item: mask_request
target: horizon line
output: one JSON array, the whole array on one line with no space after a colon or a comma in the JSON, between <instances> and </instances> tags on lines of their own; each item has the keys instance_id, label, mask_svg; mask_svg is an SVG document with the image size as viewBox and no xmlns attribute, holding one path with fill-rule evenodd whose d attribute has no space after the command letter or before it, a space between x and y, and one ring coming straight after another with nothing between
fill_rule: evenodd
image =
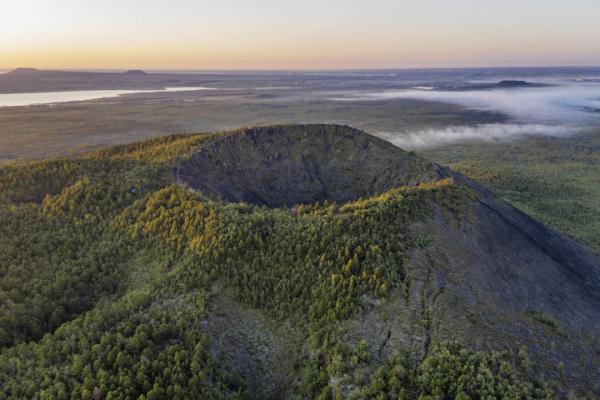
<instances>
[{"instance_id":1,"label":"horizon line","mask_svg":"<svg viewBox=\"0 0 600 400\"><path fill-rule=\"evenodd\" d=\"M221 68L144 68L139 67L125 68L118 67L110 68L48 68L26 67L18 67L0 68L3 73L14 71L20 69L34 69L41 72L99 72L124 72L134 70L139 70L147 72L329 72L327 71L336 72L370 71L427 70L474 70L497 69L565 69L569 68L574 69L578 68L585 69L600 69L600 64L588 65L575 64L573 65L508 65L486 66L449 66L427 67L386 67L364 68L349 67L345 68Z\"/></svg>"}]
</instances>

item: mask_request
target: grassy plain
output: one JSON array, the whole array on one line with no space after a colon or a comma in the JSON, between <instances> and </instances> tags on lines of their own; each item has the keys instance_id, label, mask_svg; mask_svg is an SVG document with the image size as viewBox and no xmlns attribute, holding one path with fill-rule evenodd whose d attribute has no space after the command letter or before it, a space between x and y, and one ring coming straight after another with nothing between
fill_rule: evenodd
<instances>
[{"instance_id":1,"label":"grassy plain","mask_svg":"<svg viewBox=\"0 0 600 400\"><path fill-rule=\"evenodd\" d=\"M96 146L128 143L147 138L162 136L171 133L208 132L233 129L243 126L265 125L287 123L330 123L345 124L369 131L405 132L416 129L433 128L456 124L495 122L505 118L500 114L469 110L459 106L413 100L359 101L336 102L312 99L304 98L297 90L284 93L266 90L259 93L248 91L208 91L135 95L93 101L24 107L0 108L0 162L20 159L77 154Z\"/></svg>"}]
</instances>

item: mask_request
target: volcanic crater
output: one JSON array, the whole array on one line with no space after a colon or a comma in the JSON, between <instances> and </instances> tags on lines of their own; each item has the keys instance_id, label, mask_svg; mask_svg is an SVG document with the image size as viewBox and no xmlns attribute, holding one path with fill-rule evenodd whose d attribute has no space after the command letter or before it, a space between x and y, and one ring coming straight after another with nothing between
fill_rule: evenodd
<instances>
[{"instance_id":1,"label":"volcanic crater","mask_svg":"<svg viewBox=\"0 0 600 400\"><path fill-rule=\"evenodd\" d=\"M410 353L425 356L431 343L457 339L475 348L516 350L514 343L527 347L535 364L545 366L543 374L568 381L571 387L598 392L600 353L589 350L600 348L600 267L596 258L588 249L496 197L484 187L464 176L398 148L390 143L349 127L333 125L291 125L247 129L225 134L191 151L186 158L178 161L176 169L177 181L195 190L201 199L249 203L275 208L291 207L297 204L333 201L340 203L375 195L396 187L434 182L446 177L466 194L458 203L459 212L451 211L434 201L423 206L429 211L409 228L412 236L429 238L431 243L411 249L404 268L411 281L405 294L390 298L404 304L391 312L395 322L376 319L389 304L373 308L354 328L356 336L369 338L370 343L386 343L390 351L410 344ZM232 365L251 365L249 360L237 359ZM559 362L569 374L561 374L558 368ZM428 318L428 324L424 325L420 315Z\"/></svg>"},{"instance_id":2,"label":"volcanic crater","mask_svg":"<svg viewBox=\"0 0 600 400\"><path fill-rule=\"evenodd\" d=\"M198 148L186 159L178 162L177 173L179 183L185 183L194 190L213 200L248 203L272 207L289 207L299 204L308 204L326 201L342 203L374 195L396 187L413 185L437 180L442 176L438 166L401 149L386 141L349 127L329 125L293 125L246 129L219 138Z\"/></svg>"}]
</instances>

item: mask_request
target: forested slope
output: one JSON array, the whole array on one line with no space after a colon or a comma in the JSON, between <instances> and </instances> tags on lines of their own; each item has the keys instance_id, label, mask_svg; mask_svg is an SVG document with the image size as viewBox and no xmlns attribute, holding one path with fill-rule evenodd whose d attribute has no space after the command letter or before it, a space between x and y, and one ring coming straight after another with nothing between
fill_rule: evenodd
<instances>
[{"instance_id":1,"label":"forested slope","mask_svg":"<svg viewBox=\"0 0 600 400\"><path fill-rule=\"evenodd\" d=\"M440 304L453 310L447 316L463 315L464 309L450 302L428 303L427 288L419 286L432 275L428 265L440 269L438 255L448 255L436 234L450 226L465 232L477 216L472 212L483 194L460 178L435 167L425 180L338 204L330 201L275 208L216 200L176 182L176 169L216 137L201 134L169 137L96 151L80 158L38 161L0 167L0 398L62 399L331 398L380 399L553 398L572 392L592 396L594 376L580 377L570 364L544 365L545 352L511 336L495 343L486 333L478 339L433 329L446 320L437 317ZM583 312L574 320L541 312L523 313L535 333L553 328L556 332L537 338L546 344L564 334L574 353L593 352L598 338L597 328L582 325L590 315ZM292 128L332 137L350 132L344 127L316 125ZM285 134L289 126L253 130L254 134ZM500 305L495 316L506 317L509 305ZM366 329L360 325L370 318L379 321ZM585 330L586 343L573 334ZM399 157L415 157L399 150ZM380 322L390 328L376 330Z\"/></svg>"}]
</instances>

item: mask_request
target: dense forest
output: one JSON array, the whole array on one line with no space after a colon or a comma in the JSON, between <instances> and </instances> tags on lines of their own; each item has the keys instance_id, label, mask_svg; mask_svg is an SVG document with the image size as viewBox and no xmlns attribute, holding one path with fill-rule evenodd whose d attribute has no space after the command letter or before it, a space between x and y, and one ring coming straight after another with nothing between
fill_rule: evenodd
<instances>
[{"instance_id":1,"label":"dense forest","mask_svg":"<svg viewBox=\"0 0 600 400\"><path fill-rule=\"evenodd\" d=\"M462 200L475 194L447 179L411 187L400 187L379 195L342 204L328 202L284 208L270 208L247 204L210 201L173 182L173 169L178 159L214 136L199 134L172 136L98 150L78 158L16 163L0 167L0 399L230 399L261 398L244 376L213 352L211 331L205 327L218 287L226 287L236 302L260 312L278 324L287 324L301 343L297 346L286 393L272 395L301 399L515 399L556 398L556 384L535 378L527 352L471 350L457 342L431 343L425 358L402 351L377 365L366 343L347 340L344 322L360 314L367 300L384 302L392 296L404 296L411 284L403 265L410 249L427 246L429 238L413 234L408 226L428 216L434 203L451 216L463 213Z\"/></svg>"}]
</instances>

